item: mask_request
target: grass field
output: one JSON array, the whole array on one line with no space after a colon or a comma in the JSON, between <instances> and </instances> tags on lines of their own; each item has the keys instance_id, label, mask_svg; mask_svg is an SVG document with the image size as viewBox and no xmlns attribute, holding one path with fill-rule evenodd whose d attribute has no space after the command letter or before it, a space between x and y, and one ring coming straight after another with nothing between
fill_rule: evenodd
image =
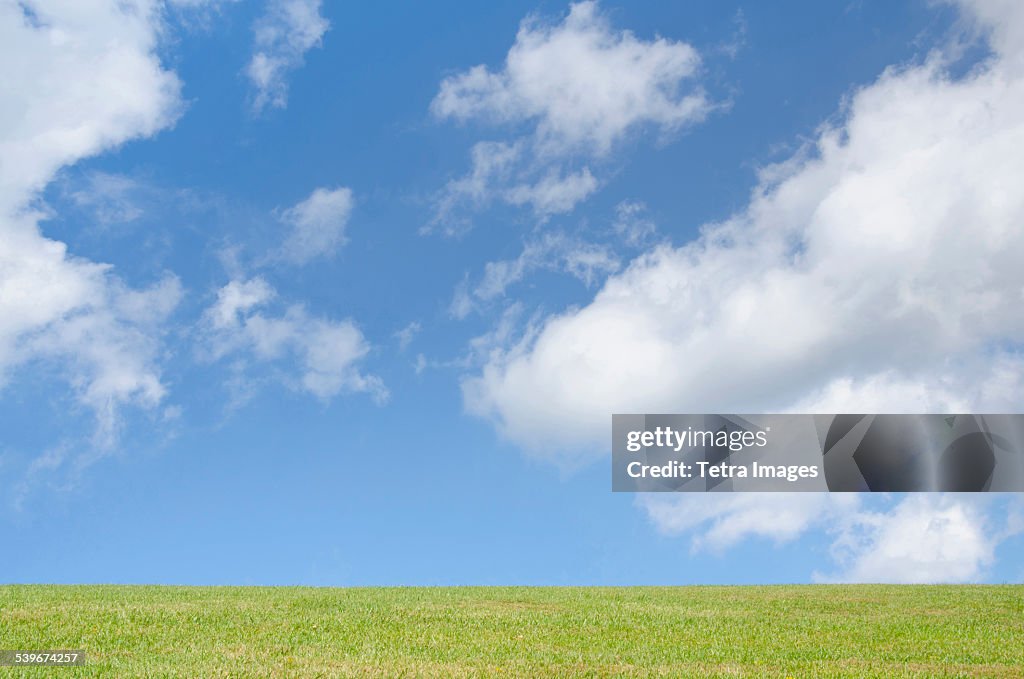
<instances>
[{"instance_id":1,"label":"grass field","mask_svg":"<svg viewBox=\"0 0 1024 679\"><path fill-rule=\"evenodd\" d=\"M871 586L686 587L682 588L209 588L118 586L0 586L0 649L85 649L89 665L78 668L0 669L25 676L340 676L372 674L386 676L888 676L965 676L1024 677L1024 586L893 587Z\"/></svg>"}]
</instances>

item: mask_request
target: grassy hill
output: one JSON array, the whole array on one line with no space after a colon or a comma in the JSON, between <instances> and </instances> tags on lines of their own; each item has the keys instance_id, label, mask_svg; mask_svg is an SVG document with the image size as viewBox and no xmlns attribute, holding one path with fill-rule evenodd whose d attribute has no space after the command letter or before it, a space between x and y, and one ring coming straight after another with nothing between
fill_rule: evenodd
<instances>
[{"instance_id":1,"label":"grassy hill","mask_svg":"<svg viewBox=\"0 0 1024 679\"><path fill-rule=\"evenodd\" d=\"M949 676L1024 677L1024 586L815 586L631 588L363 588L358 589L110 586L0 586L0 649L85 649L89 665L77 668L0 669L2 673L30 676L344 676L348 675L421 676Z\"/></svg>"}]
</instances>

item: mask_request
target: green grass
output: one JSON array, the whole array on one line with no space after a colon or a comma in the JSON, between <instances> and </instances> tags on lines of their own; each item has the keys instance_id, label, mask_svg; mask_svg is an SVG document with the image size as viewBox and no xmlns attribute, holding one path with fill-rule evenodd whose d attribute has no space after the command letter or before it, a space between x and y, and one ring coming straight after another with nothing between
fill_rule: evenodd
<instances>
[{"instance_id":1,"label":"green grass","mask_svg":"<svg viewBox=\"0 0 1024 679\"><path fill-rule=\"evenodd\" d=\"M107 586L0 586L0 649L75 648L88 652L86 668L0 669L23 676L411 676L929 676L1024 677L1024 586L961 586L939 587L853 586L626 588L363 588L359 589Z\"/></svg>"}]
</instances>

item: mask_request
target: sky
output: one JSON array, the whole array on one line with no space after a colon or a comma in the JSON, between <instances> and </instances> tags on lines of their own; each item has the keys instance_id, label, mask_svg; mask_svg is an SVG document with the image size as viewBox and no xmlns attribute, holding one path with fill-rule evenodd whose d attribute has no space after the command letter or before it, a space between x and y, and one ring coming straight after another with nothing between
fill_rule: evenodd
<instances>
[{"instance_id":1,"label":"sky","mask_svg":"<svg viewBox=\"0 0 1024 679\"><path fill-rule=\"evenodd\" d=\"M604 585L847 582L1023 582L1024 499L1010 494L613 494L609 488L612 412L1020 412L1024 384L1024 6L1009 0L879 3L729 2L323 3L316 0L4 0L0 7L0 458L0 582L318 585Z\"/></svg>"}]
</instances>

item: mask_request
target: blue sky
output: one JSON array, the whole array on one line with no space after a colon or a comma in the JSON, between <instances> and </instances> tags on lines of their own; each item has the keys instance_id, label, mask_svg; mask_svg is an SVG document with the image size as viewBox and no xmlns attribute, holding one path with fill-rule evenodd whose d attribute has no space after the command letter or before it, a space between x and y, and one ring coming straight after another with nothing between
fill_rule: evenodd
<instances>
[{"instance_id":1,"label":"blue sky","mask_svg":"<svg viewBox=\"0 0 1024 679\"><path fill-rule=\"evenodd\" d=\"M1020 582L1024 509L1017 497L760 495L643 497L610 493L607 444L611 412L1015 412L1024 393L1021 257L1024 253L1024 161L1014 151L1024 129L1024 12L993 0L946 3L536 3L324 4L311 0L12 3L0 10L4 53L18 75L5 84L0 185L0 537L0 581L356 585L760 583L825 581Z\"/></svg>"}]
</instances>

